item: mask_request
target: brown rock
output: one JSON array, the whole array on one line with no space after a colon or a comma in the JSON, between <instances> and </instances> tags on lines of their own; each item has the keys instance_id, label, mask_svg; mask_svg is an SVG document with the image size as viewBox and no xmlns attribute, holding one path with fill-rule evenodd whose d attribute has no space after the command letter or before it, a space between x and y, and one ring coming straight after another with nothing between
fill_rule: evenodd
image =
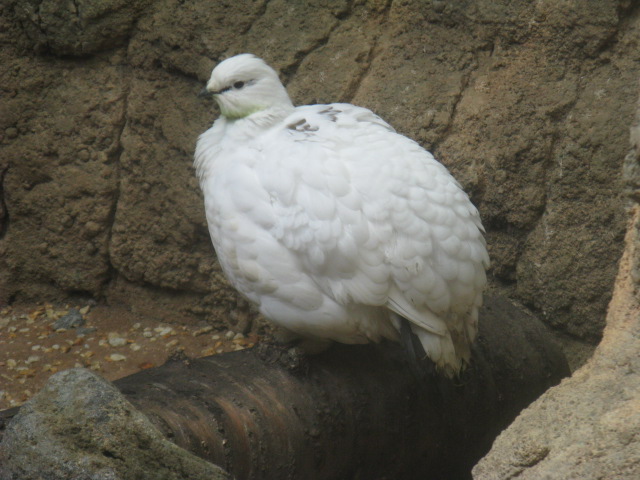
<instances>
[{"instance_id":1,"label":"brown rock","mask_svg":"<svg viewBox=\"0 0 640 480\"><path fill-rule=\"evenodd\" d=\"M640 355L640 302L637 294L640 277L640 206L635 205L626 238L626 244L607 317L607 324L602 341L591 359L570 378L551 389L524 411L497 439L488 455L477 464L473 471L474 479L491 480L555 478L597 479L601 478L640 479ZM632 135L634 149L627 157L627 165L636 164L640 159L637 141L640 125L639 120L634 127ZM626 168L627 173L637 172L637 168ZM637 183L638 177L628 179L631 184Z\"/></svg>"},{"instance_id":2,"label":"brown rock","mask_svg":"<svg viewBox=\"0 0 640 480\"><path fill-rule=\"evenodd\" d=\"M139 15L152 0L77 0L68 2L52 0L36 1L28 0L12 3L15 14L20 21L34 48L39 51L52 52L59 55L84 55L91 54L106 48L112 48L119 45L125 41Z\"/></svg>"},{"instance_id":3,"label":"brown rock","mask_svg":"<svg viewBox=\"0 0 640 480\"><path fill-rule=\"evenodd\" d=\"M589 2L584 5L477 0L465 2L325 2L320 6L280 1L258 3L112 1L42 2L13 0L0 7L0 29L3 101L0 105L0 293L0 301L53 298L80 292L146 308L160 297L193 314L227 318L238 302L216 266L191 165L195 138L211 124L216 111L195 99L212 66L223 57L250 50L279 68L297 103L348 101L373 109L400 131L431 149L458 177L478 205L487 228L494 287L533 308L549 325L593 345L601 335L624 230L619 177L640 69L637 6L627 1Z\"/></svg>"}]
</instances>

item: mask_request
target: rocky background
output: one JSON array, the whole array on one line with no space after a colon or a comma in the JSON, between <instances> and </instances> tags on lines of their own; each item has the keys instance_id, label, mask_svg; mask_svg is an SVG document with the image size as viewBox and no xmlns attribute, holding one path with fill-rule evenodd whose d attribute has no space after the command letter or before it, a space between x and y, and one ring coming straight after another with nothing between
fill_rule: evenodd
<instances>
[{"instance_id":1,"label":"rocky background","mask_svg":"<svg viewBox=\"0 0 640 480\"><path fill-rule=\"evenodd\" d=\"M146 307L173 302L176 312L223 317L237 302L221 276L208 240L201 199L191 166L195 139L216 117L213 105L195 97L217 61L233 54L250 50L279 69L296 103L348 101L373 109L402 132L429 148L457 175L480 209L488 232L494 286L534 310L555 328L588 343L599 341L625 232L620 179L621 163L626 152L640 69L637 8L626 1L556 2L433 1L429 2L266 2L92 1L24 0L4 2L1 9L0 138L0 302L12 302L79 294Z\"/></svg>"},{"instance_id":2,"label":"rocky background","mask_svg":"<svg viewBox=\"0 0 640 480\"><path fill-rule=\"evenodd\" d=\"M594 354L585 365L558 386L550 389L523 412L496 440L491 451L474 467L473 476L476 480L512 479L531 480L544 478L573 479L640 479L640 354L640 297L637 292L640 279L640 205L634 204L626 238L626 244L609 309L603 338ZM631 132L632 148L625 161L625 171L630 193L637 201L640 190L640 102L637 117Z\"/></svg>"},{"instance_id":3,"label":"rocky background","mask_svg":"<svg viewBox=\"0 0 640 480\"><path fill-rule=\"evenodd\" d=\"M88 297L177 321L196 316L217 323L233 317L239 301L222 277L208 239L201 199L191 165L196 138L217 116L213 105L195 97L218 61L236 53L255 52L279 70L296 104L345 101L371 108L401 132L417 140L453 171L481 210L490 249L492 289L528 307L559 334L575 367L583 364L601 337L623 246L629 200L624 194L623 167L636 106L640 68L640 4L630 0L609 0L512 2L507 0L413 1L409 0L289 2L283 0L223 2L163 0L5 0L0 11L0 304ZM635 161L627 161L627 179L639 178Z\"/></svg>"}]
</instances>

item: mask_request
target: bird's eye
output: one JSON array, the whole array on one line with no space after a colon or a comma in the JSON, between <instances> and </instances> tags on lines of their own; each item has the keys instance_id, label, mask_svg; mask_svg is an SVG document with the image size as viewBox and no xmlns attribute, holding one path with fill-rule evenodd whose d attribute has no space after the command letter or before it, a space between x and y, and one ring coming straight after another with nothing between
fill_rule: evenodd
<instances>
[{"instance_id":1,"label":"bird's eye","mask_svg":"<svg viewBox=\"0 0 640 480\"><path fill-rule=\"evenodd\" d=\"M245 84L246 83L242 81L238 81L234 83L233 86L236 89L242 89Z\"/></svg>"}]
</instances>

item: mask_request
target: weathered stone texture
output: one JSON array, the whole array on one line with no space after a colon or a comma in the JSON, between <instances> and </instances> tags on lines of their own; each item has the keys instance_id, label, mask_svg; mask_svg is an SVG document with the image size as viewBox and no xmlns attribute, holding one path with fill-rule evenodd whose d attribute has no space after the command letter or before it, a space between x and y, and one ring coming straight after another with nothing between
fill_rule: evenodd
<instances>
[{"instance_id":1,"label":"weathered stone texture","mask_svg":"<svg viewBox=\"0 0 640 480\"><path fill-rule=\"evenodd\" d=\"M0 480L35 480L46 479L103 480L155 479L174 480L186 479L231 480L230 476L218 467L180 448L171 442L111 384L87 369L71 369L54 375L40 392L23 406L4 433L0 450Z\"/></svg>"},{"instance_id":2,"label":"weathered stone texture","mask_svg":"<svg viewBox=\"0 0 640 480\"><path fill-rule=\"evenodd\" d=\"M188 311L225 313L235 308L235 295L223 282L208 240L200 196L190 165L196 138L215 119L215 109L195 97L217 60L246 50L263 57L280 70L296 103L348 101L371 108L405 134L421 142L456 174L481 210L492 257L493 286L530 307L555 328L593 345L599 339L621 249L624 229L620 174L640 71L637 7L626 1L585 2L579 6L568 2L419 1L319 2L180 2L172 0L125 2L11 2L0 7L2 113L0 123L0 301L59 296L79 292L108 297L118 285L121 301L137 302L139 294L126 295L126 284L189 297Z\"/></svg>"},{"instance_id":3,"label":"weathered stone texture","mask_svg":"<svg viewBox=\"0 0 640 480\"><path fill-rule=\"evenodd\" d=\"M631 129L631 148L625 159L624 178L633 202L623 256L620 263L612 300L610 304L603 338L591 359L572 376L547 392L523 412L497 439L488 455L475 466L473 474L477 480L538 479L636 479L640 477L640 340L640 209L638 204L637 187L640 177L640 106L638 102L636 117Z\"/></svg>"},{"instance_id":4,"label":"weathered stone texture","mask_svg":"<svg viewBox=\"0 0 640 480\"><path fill-rule=\"evenodd\" d=\"M477 464L473 472L476 480L541 479L577 479L586 480L606 478L632 480L640 477L640 352L640 303L637 296L640 264L640 209L636 207L632 225L627 236L627 248L622 260L613 298L610 307L603 339L590 361L558 386L552 388L523 412L497 439L488 455Z\"/></svg>"}]
</instances>

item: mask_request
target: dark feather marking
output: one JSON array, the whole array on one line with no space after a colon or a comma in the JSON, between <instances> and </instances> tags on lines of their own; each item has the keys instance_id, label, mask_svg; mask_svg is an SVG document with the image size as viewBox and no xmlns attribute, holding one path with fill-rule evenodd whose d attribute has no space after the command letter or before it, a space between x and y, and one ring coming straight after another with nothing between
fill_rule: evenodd
<instances>
[{"instance_id":1,"label":"dark feather marking","mask_svg":"<svg viewBox=\"0 0 640 480\"><path fill-rule=\"evenodd\" d=\"M298 130L298 127L306 123L306 119L302 119L294 123L288 125L287 128L293 130Z\"/></svg>"},{"instance_id":2,"label":"dark feather marking","mask_svg":"<svg viewBox=\"0 0 640 480\"><path fill-rule=\"evenodd\" d=\"M300 132L314 132L319 130L319 127L315 126L311 126L304 118L296 122L288 125L287 126L288 129L293 130Z\"/></svg>"},{"instance_id":3,"label":"dark feather marking","mask_svg":"<svg viewBox=\"0 0 640 480\"><path fill-rule=\"evenodd\" d=\"M412 331L410 322L405 318L399 315L396 316L400 321L400 339L408 358L407 357L409 367L417 378L423 378L430 373L428 366L433 367L433 363L428 358L423 346L418 338Z\"/></svg>"},{"instance_id":4,"label":"dark feather marking","mask_svg":"<svg viewBox=\"0 0 640 480\"><path fill-rule=\"evenodd\" d=\"M337 114L341 113L341 111L336 109L332 107L328 107L318 112L320 114L327 115L332 122L337 122Z\"/></svg>"}]
</instances>

